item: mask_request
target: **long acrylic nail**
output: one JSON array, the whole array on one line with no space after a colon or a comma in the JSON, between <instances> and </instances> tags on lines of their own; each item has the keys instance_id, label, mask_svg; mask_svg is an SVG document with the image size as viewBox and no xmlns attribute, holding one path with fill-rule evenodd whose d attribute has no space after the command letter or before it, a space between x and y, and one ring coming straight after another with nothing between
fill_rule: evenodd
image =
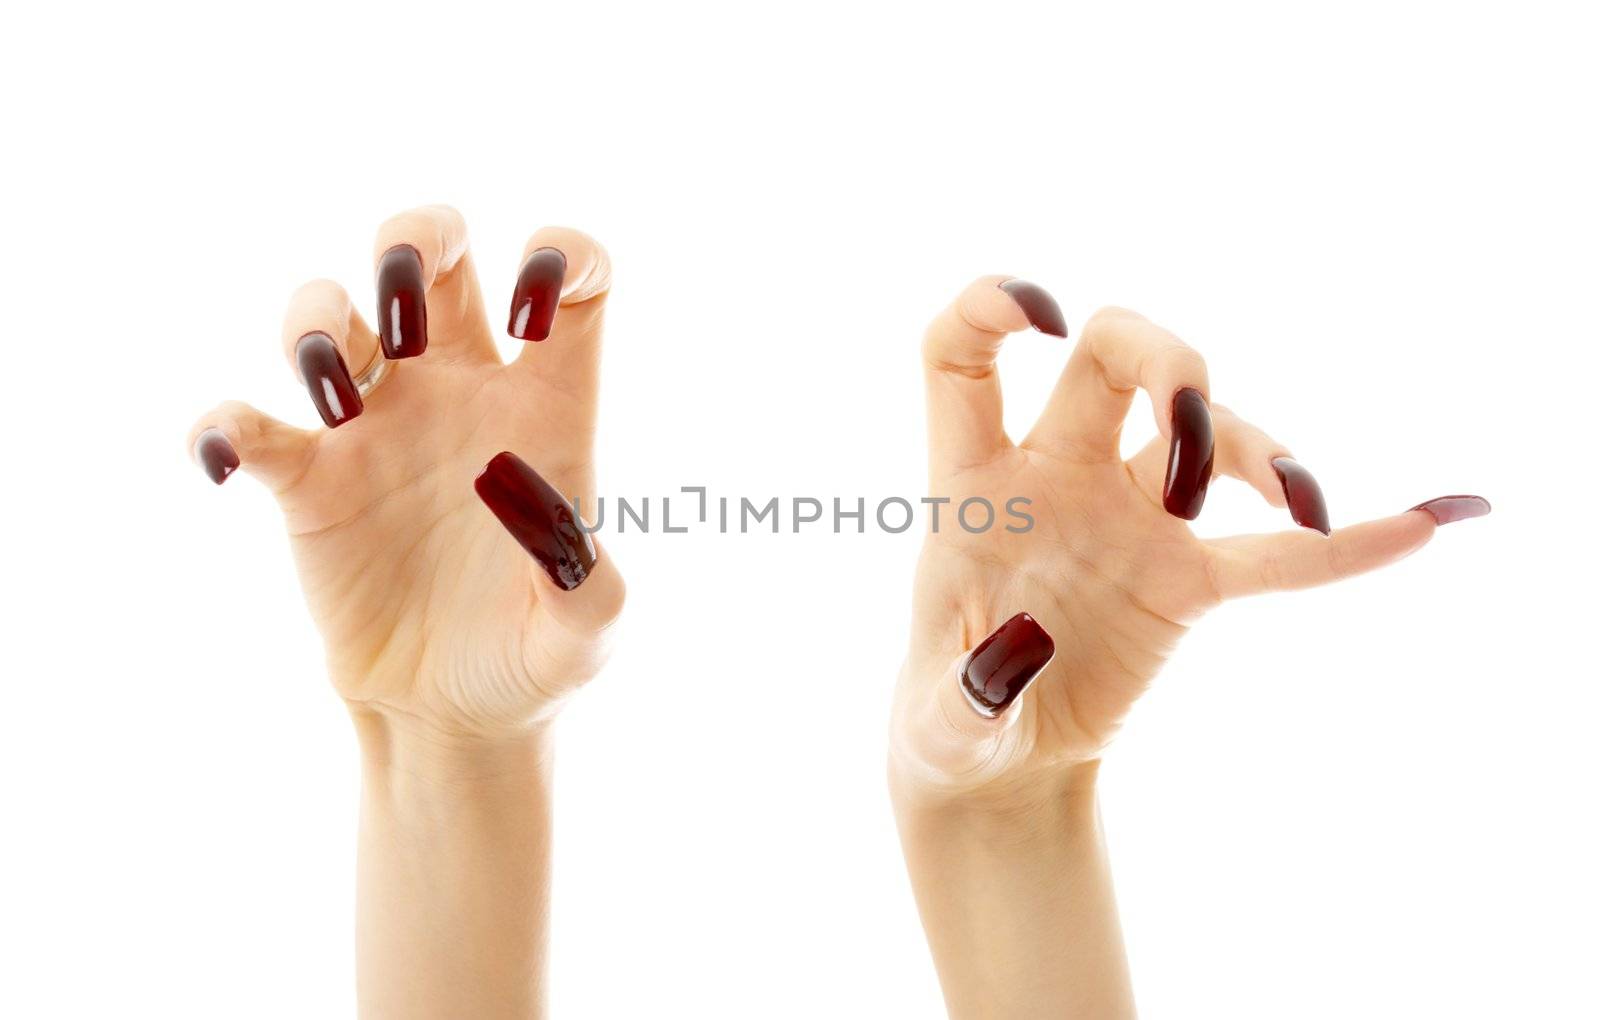
<instances>
[{"instance_id":1,"label":"long acrylic nail","mask_svg":"<svg viewBox=\"0 0 1600 1020\"><path fill-rule=\"evenodd\" d=\"M1033 283L1012 278L1001 283L999 287L1009 295L1023 311L1033 328L1044 333L1061 337L1067 337L1067 326L1063 313L1055 300L1047 291Z\"/></svg>"},{"instance_id":2,"label":"long acrylic nail","mask_svg":"<svg viewBox=\"0 0 1600 1020\"><path fill-rule=\"evenodd\" d=\"M240 459L229 441L221 431L213 427L203 431L197 438L195 444L195 456L208 477L217 485L221 485L240 465Z\"/></svg>"},{"instance_id":3,"label":"long acrylic nail","mask_svg":"<svg viewBox=\"0 0 1600 1020\"><path fill-rule=\"evenodd\" d=\"M1171 412L1171 439L1168 468L1163 497L1163 506L1171 515L1187 520L1198 518L1205 500L1214 462L1214 441L1211 417L1205 398L1194 388L1179 389L1174 397Z\"/></svg>"},{"instance_id":4,"label":"long acrylic nail","mask_svg":"<svg viewBox=\"0 0 1600 1020\"><path fill-rule=\"evenodd\" d=\"M331 338L319 331L301 336L296 346L296 361L312 400L324 422L330 428L334 428L362 414L363 402L343 359Z\"/></svg>"},{"instance_id":5,"label":"long acrylic nail","mask_svg":"<svg viewBox=\"0 0 1600 1020\"><path fill-rule=\"evenodd\" d=\"M1295 460L1286 456L1273 459L1270 463L1278 476L1293 520L1299 525L1316 530L1326 535L1331 535L1331 527L1325 499L1319 485L1312 474Z\"/></svg>"},{"instance_id":6,"label":"long acrylic nail","mask_svg":"<svg viewBox=\"0 0 1600 1020\"><path fill-rule=\"evenodd\" d=\"M1019 613L1008 620L973 650L962 665L960 679L963 691L974 709L988 718L995 718L1014 703L1054 656L1054 643L1046 631L1027 613Z\"/></svg>"},{"instance_id":7,"label":"long acrylic nail","mask_svg":"<svg viewBox=\"0 0 1600 1020\"><path fill-rule=\"evenodd\" d=\"M564 497L529 465L509 452L501 452L489 461L474 483L478 495L526 551L537 560L557 585L570 591L582 584L594 567L597 555L590 536L582 530L571 506Z\"/></svg>"},{"instance_id":8,"label":"long acrylic nail","mask_svg":"<svg viewBox=\"0 0 1600 1020\"><path fill-rule=\"evenodd\" d=\"M384 356L392 360L420 356L427 347L427 318L421 258L417 251L409 245L398 245L388 250L380 259L377 276L379 336Z\"/></svg>"},{"instance_id":9,"label":"long acrylic nail","mask_svg":"<svg viewBox=\"0 0 1600 1020\"><path fill-rule=\"evenodd\" d=\"M524 264L519 274L512 301L507 330L512 337L528 341L542 341L548 337L557 311L566 268L566 258L560 250L547 247L534 251Z\"/></svg>"},{"instance_id":10,"label":"long acrylic nail","mask_svg":"<svg viewBox=\"0 0 1600 1020\"><path fill-rule=\"evenodd\" d=\"M1426 501L1409 509L1425 511L1433 516L1438 526L1458 521L1487 515L1492 511L1488 501L1482 497L1474 495L1446 495Z\"/></svg>"}]
</instances>

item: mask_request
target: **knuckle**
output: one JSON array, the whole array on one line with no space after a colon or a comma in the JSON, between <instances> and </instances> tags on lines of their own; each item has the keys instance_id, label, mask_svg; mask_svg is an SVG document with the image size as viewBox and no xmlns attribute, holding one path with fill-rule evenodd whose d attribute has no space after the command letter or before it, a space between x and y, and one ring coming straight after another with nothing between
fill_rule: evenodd
<instances>
[{"instance_id":1,"label":"knuckle","mask_svg":"<svg viewBox=\"0 0 1600 1020\"><path fill-rule=\"evenodd\" d=\"M1117 334L1120 327L1137 314L1129 310L1118 306L1108 306L1097 308L1082 327L1081 334L1084 340L1092 346L1102 343L1110 342Z\"/></svg>"},{"instance_id":2,"label":"knuckle","mask_svg":"<svg viewBox=\"0 0 1600 1020\"><path fill-rule=\"evenodd\" d=\"M1174 337L1159 353L1159 358L1166 363L1167 368L1183 378L1198 382L1204 382L1207 375L1207 367L1203 356L1196 350Z\"/></svg>"}]
</instances>

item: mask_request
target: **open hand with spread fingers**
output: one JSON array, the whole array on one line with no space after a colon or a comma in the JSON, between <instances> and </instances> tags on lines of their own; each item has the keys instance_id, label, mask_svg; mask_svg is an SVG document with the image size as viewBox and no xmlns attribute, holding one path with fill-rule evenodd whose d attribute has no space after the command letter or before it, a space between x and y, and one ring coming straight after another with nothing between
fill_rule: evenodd
<instances>
[{"instance_id":1,"label":"open hand with spread fingers","mask_svg":"<svg viewBox=\"0 0 1600 1020\"><path fill-rule=\"evenodd\" d=\"M445 1000L454 1015L499 1015L510 1004L537 1000L543 937L546 725L561 701L600 669L625 595L621 575L572 508L595 504L594 438L603 313L611 278L608 255L593 239L570 229L545 227L528 240L521 265L498 275L515 284L507 330L526 345L509 365L499 358L460 214L436 205L401 214L381 226L374 251L378 327L375 333L337 283L315 280L294 293L282 330L283 352L327 427L301 431L241 403L223 404L196 422L189 444L200 466L220 485L237 468L266 484L282 508L307 601L323 637L333 684L352 709L366 762L361 861L361 991L364 1008L387 1016L426 1013L427 997L468 983L493 1010L474 1013L471 996ZM447 944L451 924L478 932L471 945Z\"/></svg>"},{"instance_id":2,"label":"open hand with spread fingers","mask_svg":"<svg viewBox=\"0 0 1600 1020\"><path fill-rule=\"evenodd\" d=\"M924 343L932 493L957 505L979 496L993 506L1025 506L1030 527L948 528L927 536L916 579L911 647L897 686L891 731L890 784L919 902L953 1016L1123 1015L1132 1008L1093 806L1097 759L1190 625L1226 598L1326 584L1397 561L1427 544L1440 524L1489 512L1487 502L1476 496L1440 497L1393 516L1332 530L1319 485L1282 444L1212 401L1206 366L1199 354L1169 332L1131 311L1104 308L1089 319L1035 428L1018 444L1005 435L995 358L1005 334L1028 327L1064 338L1066 321L1049 293L1024 281L992 276L974 282L931 324ZM1274 506L1287 509L1295 526L1279 533L1202 541L1191 531L1214 471L1243 480ZM1150 395L1161 435L1129 460L1119 454L1120 431L1137 389Z\"/></svg>"}]
</instances>

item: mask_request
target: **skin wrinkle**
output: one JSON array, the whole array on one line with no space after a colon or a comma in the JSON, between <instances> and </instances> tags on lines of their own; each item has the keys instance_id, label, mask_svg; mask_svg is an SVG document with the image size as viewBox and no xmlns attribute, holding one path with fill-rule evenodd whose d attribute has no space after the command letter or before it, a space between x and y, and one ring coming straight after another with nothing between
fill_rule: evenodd
<instances>
[{"instance_id":1,"label":"skin wrinkle","mask_svg":"<svg viewBox=\"0 0 1600 1020\"><path fill-rule=\"evenodd\" d=\"M982 365L964 365L924 355L924 362L927 367L945 374L959 376L974 381L985 381L994 377L998 372L993 361Z\"/></svg>"},{"instance_id":2,"label":"skin wrinkle","mask_svg":"<svg viewBox=\"0 0 1600 1020\"><path fill-rule=\"evenodd\" d=\"M1048 542L1063 550L1075 563L1106 584L1123 593L1135 607L1156 619L1169 625L1186 629L1187 625L1168 617L1149 606L1128 586L1110 576L1099 568L1098 561L1082 551L1080 547L1066 539L1043 538ZM1043 502L1050 510L1057 531L1065 536L1069 530L1060 526L1061 516L1050 497L1046 495ZM1130 550L1094 535L1091 529L1091 536L1102 547L1126 553ZM1081 519L1087 522L1093 519L1093 515L1080 505ZM1040 587L1049 587L1042 583Z\"/></svg>"}]
</instances>

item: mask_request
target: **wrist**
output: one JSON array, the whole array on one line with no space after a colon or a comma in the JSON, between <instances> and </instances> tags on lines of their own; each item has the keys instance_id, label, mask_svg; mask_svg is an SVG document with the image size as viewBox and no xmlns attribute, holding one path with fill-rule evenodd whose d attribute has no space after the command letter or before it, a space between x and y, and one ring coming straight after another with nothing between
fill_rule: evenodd
<instances>
[{"instance_id":1,"label":"wrist","mask_svg":"<svg viewBox=\"0 0 1600 1020\"><path fill-rule=\"evenodd\" d=\"M889 788L894 809L900 820L957 827L1013 838L1032 832L1054 832L1095 822L1099 765L1098 757L1059 768L1029 770L1006 774L975 788L928 782L922 770L903 767L892 758L889 770Z\"/></svg>"},{"instance_id":2,"label":"wrist","mask_svg":"<svg viewBox=\"0 0 1600 1020\"><path fill-rule=\"evenodd\" d=\"M501 797L524 798L532 787L541 787L551 768L552 743L547 723L493 733L456 730L412 714L351 703L349 707L358 738L365 786L371 792L385 792L400 800L469 796L475 799Z\"/></svg>"}]
</instances>

